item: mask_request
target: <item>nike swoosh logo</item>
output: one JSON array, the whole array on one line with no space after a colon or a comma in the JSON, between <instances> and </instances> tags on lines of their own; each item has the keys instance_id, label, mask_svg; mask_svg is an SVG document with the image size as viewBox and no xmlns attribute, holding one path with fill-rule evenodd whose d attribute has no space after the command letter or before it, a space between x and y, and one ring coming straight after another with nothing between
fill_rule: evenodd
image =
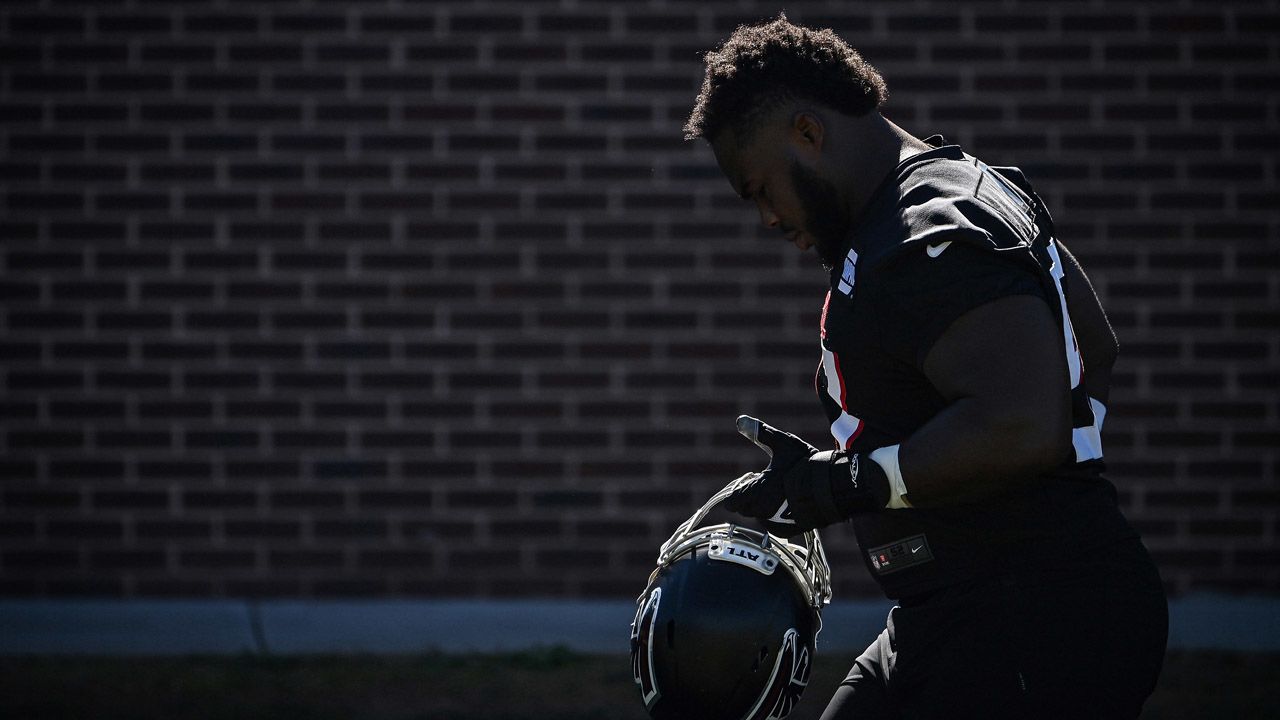
<instances>
[{"instance_id":1,"label":"nike swoosh logo","mask_svg":"<svg viewBox=\"0 0 1280 720\"><path fill-rule=\"evenodd\" d=\"M929 245L926 247L926 251L929 257L936 258L942 254L953 241L946 241L935 245Z\"/></svg>"},{"instance_id":2,"label":"nike swoosh logo","mask_svg":"<svg viewBox=\"0 0 1280 720\"><path fill-rule=\"evenodd\" d=\"M914 554L916 553L924 547L922 546L917 546L919 547L915 547L911 548L911 553Z\"/></svg>"}]
</instances>

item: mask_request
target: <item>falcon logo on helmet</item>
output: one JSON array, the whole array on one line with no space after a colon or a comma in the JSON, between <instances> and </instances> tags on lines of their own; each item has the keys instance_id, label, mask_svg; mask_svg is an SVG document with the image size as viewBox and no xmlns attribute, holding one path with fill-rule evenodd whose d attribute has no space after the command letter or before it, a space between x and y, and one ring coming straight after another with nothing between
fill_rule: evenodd
<instances>
[{"instance_id":1,"label":"falcon logo on helmet","mask_svg":"<svg viewBox=\"0 0 1280 720\"><path fill-rule=\"evenodd\" d=\"M808 648L799 644L797 631L793 628L784 635L782 652L778 655L771 682L762 695L751 715L751 720L781 720L787 717L799 701L808 681L810 666Z\"/></svg>"},{"instance_id":2,"label":"falcon logo on helmet","mask_svg":"<svg viewBox=\"0 0 1280 720\"><path fill-rule=\"evenodd\" d=\"M631 627L632 673L650 716L656 720L695 718L702 720L783 720L794 709L807 685L817 635L821 627L821 608L830 601L830 572L817 531L808 531L799 543L734 524L700 526L707 513L731 493L737 480L716 494L661 546L657 566L637 603L637 612Z\"/></svg>"},{"instance_id":3,"label":"falcon logo on helmet","mask_svg":"<svg viewBox=\"0 0 1280 720\"><path fill-rule=\"evenodd\" d=\"M654 682L652 643L654 626L661 597L662 588L654 588L645 602L639 603L637 614L632 626L631 637L631 654L633 679L640 689L646 708L650 707L660 694Z\"/></svg>"}]
</instances>

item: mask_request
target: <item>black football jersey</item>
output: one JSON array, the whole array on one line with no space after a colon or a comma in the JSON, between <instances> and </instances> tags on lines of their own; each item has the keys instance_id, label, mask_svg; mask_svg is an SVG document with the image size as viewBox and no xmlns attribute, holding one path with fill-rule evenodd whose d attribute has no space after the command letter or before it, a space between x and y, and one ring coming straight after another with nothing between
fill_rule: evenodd
<instances>
[{"instance_id":1,"label":"black football jersey","mask_svg":"<svg viewBox=\"0 0 1280 720\"><path fill-rule=\"evenodd\" d=\"M991 168L935 135L926 141L935 148L905 160L878 188L855 222L851 244L842 266L833 268L820 326L821 356L815 383L837 448L863 452L905 441L947 405L923 373L922 364L933 343L962 313L999 298L1019 294L1038 296L1049 304L1063 333L1073 404L1073 450L1054 471L1028 481L1000 499L943 508L915 508L860 514L852 520L868 568L890 598L899 598L1030 563L1057 561L1135 535L1117 508L1114 486L1104 479L1100 430L1105 408L1087 396L1081 381L1083 363L1067 311L1064 277L1050 218L1034 191L1017 168Z\"/></svg>"}]
</instances>

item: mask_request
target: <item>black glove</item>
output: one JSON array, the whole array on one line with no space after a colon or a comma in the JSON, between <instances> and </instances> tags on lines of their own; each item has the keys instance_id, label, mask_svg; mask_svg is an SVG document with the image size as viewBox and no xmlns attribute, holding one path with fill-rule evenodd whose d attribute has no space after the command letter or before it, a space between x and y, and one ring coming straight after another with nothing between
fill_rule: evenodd
<instances>
[{"instance_id":1,"label":"black glove","mask_svg":"<svg viewBox=\"0 0 1280 720\"><path fill-rule=\"evenodd\" d=\"M840 451L821 451L794 435L780 431L754 418L744 415L737 418L737 430L771 455L771 462L764 471L745 475L725 502L725 507L732 512L762 520L769 531L780 536L794 535L844 520L857 512L878 510L885 507L889 499L889 479L879 464L862 455Z\"/></svg>"}]
</instances>

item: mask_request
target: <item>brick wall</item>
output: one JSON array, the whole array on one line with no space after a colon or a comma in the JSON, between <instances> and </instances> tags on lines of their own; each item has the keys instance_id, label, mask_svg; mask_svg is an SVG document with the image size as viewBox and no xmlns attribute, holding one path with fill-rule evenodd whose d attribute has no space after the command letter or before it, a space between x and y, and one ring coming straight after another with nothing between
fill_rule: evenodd
<instances>
[{"instance_id":1,"label":"brick wall","mask_svg":"<svg viewBox=\"0 0 1280 720\"><path fill-rule=\"evenodd\" d=\"M733 416L746 410L823 443L824 423L811 387L823 277L811 258L759 232L702 145L679 140L701 73L699 56L739 23L774 14L775 4L744 2L134 2L6 2L0 10L0 244L0 458L0 592L7 595L214 596L631 596L640 589L661 539L711 491L763 459L733 432ZM835 27L883 71L893 93L885 114L919 136L941 131L990 163L1021 165L1050 202L1064 238L1091 271L1124 345L1105 436L1112 476L1173 589L1280 590L1279 211L1280 9L1272 2L970 2L788 3L792 20ZM826 533L842 597L874 592L847 531Z\"/></svg>"}]
</instances>

